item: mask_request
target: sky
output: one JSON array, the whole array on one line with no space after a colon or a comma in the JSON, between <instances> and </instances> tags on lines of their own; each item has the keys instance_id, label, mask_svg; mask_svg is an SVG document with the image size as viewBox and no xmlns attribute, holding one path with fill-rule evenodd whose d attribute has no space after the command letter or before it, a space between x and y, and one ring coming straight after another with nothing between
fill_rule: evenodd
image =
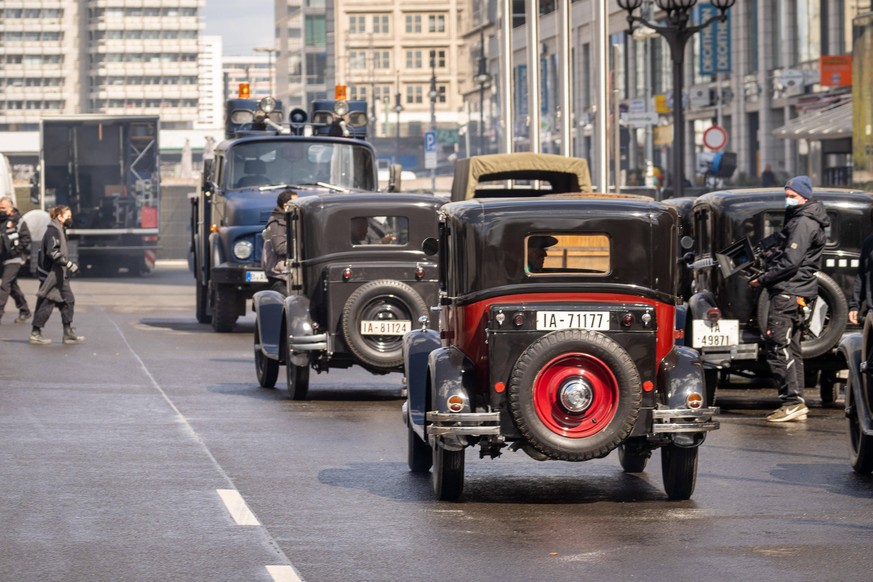
<instances>
[{"instance_id":1,"label":"sky","mask_svg":"<svg viewBox=\"0 0 873 582\"><path fill-rule=\"evenodd\" d=\"M238 0L205 0L203 11L205 26L203 34L223 37L223 55L228 56L242 56L255 54L252 49L256 47L272 47L274 43L274 0L246 0L242 3Z\"/></svg>"}]
</instances>

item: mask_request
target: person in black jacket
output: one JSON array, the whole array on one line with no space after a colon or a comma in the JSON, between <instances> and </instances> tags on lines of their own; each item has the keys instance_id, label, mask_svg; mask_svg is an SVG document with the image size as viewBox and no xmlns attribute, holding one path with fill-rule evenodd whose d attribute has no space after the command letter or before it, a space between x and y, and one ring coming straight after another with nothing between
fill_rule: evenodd
<instances>
[{"instance_id":1,"label":"person in black jacket","mask_svg":"<svg viewBox=\"0 0 873 582\"><path fill-rule=\"evenodd\" d=\"M38 272L41 283L38 291L32 330L29 340L31 344L41 345L50 344L51 340L42 336L41 330L49 318L55 305L60 309L63 327L63 343L68 344L81 343L85 338L76 334L72 326L75 299L69 281L70 275L78 272L78 266L69 259L65 228L72 226L72 212L68 206L60 205L51 209L50 214L52 220L47 227L40 251Z\"/></svg>"},{"instance_id":2,"label":"person in black jacket","mask_svg":"<svg viewBox=\"0 0 873 582\"><path fill-rule=\"evenodd\" d=\"M807 176L798 176L789 180L785 186L786 204L784 225L781 234L781 246L769 262L764 273L749 283L753 287L763 287L769 295L770 301L765 333L767 362L778 387L782 406L766 417L769 422L783 422L807 419L808 408L803 398L804 378L804 365L800 347L804 307L810 304L818 294L818 285L815 273L820 270L822 253L826 242L825 230L830 222L823 205L813 197L812 183Z\"/></svg>"},{"instance_id":3,"label":"person in black jacket","mask_svg":"<svg viewBox=\"0 0 873 582\"><path fill-rule=\"evenodd\" d=\"M272 212L262 234L264 241L261 258L264 271L271 288L282 293L286 293L285 269L288 256L286 228L286 214L285 205L298 196L297 192L292 189L286 189L277 196L277 205Z\"/></svg>"},{"instance_id":4,"label":"person in black jacket","mask_svg":"<svg viewBox=\"0 0 873 582\"><path fill-rule=\"evenodd\" d=\"M3 196L0 200L0 320L9 297L12 297L19 312L19 316L14 322L19 323L26 321L31 315L25 296L18 285L17 278L22 265L26 260L30 250L31 238L27 224L21 220L21 215L14 206L11 198Z\"/></svg>"},{"instance_id":5,"label":"person in black jacket","mask_svg":"<svg viewBox=\"0 0 873 582\"><path fill-rule=\"evenodd\" d=\"M870 234L863 240L858 268L854 281L852 297L848 300L848 322L854 325L860 324L873 307L873 234ZM873 222L873 211L871 211L871 222Z\"/></svg>"}]
</instances>

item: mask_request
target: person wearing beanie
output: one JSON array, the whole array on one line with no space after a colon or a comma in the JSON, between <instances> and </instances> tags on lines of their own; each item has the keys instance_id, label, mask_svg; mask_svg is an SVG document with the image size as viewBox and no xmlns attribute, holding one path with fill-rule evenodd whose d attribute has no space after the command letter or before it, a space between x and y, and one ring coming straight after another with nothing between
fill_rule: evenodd
<instances>
[{"instance_id":1,"label":"person wearing beanie","mask_svg":"<svg viewBox=\"0 0 873 582\"><path fill-rule=\"evenodd\" d=\"M804 379L804 364L800 347L803 318L803 308L812 304L818 293L818 283L814 273L820 270L822 253L826 242L825 230L830 224L825 208L813 195L812 182L808 176L796 176L785 184L785 208L784 225L780 234L781 246L768 262L765 272L748 284L767 293L770 299L766 329L762 331L764 336L767 361L774 380L777 385L782 406L766 417L768 422L785 422L805 420L809 411L803 397Z\"/></svg>"}]
</instances>

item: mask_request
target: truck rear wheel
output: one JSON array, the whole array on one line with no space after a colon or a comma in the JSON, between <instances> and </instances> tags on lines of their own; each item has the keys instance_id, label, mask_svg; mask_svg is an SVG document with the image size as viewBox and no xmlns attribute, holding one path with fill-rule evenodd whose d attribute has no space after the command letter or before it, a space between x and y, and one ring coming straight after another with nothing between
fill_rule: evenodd
<instances>
[{"instance_id":1,"label":"truck rear wheel","mask_svg":"<svg viewBox=\"0 0 873 582\"><path fill-rule=\"evenodd\" d=\"M617 342L598 332L576 329L569 329L549 333L537 339L522 353L512 371L508 388L510 413L521 434L537 450L553 460L582 461L605 456L628 437L639 415L642 393L640 377L633 359Z\"/></svg>"},{"instance_id":2,"label":"truck rear wheel","mask_svg":"<svg viewBox=\"0 0 873 582\"><path fill-rule=\"evenodd\" d=\"M195 283L195 312L198 323L205 324L210 324L212 321L212 316L207 312L208 300L208 287L202 283L202 279L198 268Z\"/></svg>"},{"instance_id":3,"label":"truck rear wheel","mask_svg":"<svg viewBox=\"0 0 873 582\"><path fill-rule=\"evenodd\" d=\"M236 298L236 290L226 285L221 285L213 287L212 300L213 298L212 319L212 326L214 331L222 333L231 332L238 317L237 313Z\"/></svg>"}]
</instances>

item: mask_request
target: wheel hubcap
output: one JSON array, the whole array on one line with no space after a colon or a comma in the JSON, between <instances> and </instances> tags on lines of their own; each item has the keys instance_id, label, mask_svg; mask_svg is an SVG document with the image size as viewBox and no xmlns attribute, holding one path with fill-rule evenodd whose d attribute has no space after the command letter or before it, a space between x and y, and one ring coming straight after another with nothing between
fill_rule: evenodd
<instances>
[{"instance_id":1,"label":"wheel hubcap","mask_svg":"<svg viewBox=\"0 0 873 582\"><path fill-rule=\"evenodd\" d=\"M603 430L615 416L619 405L619 387L615 375L605 362L589 354L571 353L556 357L544 366L533 382L533 405L539 420L553 433L569 438L583 438L591 436Z\"/></svg>"},{"instance_id":2,"label":"wheel hubcap","mask_svg":"<svg viewBox=\"0 0 873 582\"><path fill-rule=\"evenodd\" d=\"M590 383L582 376L577 376L569 378L563 382L559 391L560 402L567 411L571 413L579 413L583 412L590 407L594 397L593 390Z\"/></svg>"}]
</instances>

